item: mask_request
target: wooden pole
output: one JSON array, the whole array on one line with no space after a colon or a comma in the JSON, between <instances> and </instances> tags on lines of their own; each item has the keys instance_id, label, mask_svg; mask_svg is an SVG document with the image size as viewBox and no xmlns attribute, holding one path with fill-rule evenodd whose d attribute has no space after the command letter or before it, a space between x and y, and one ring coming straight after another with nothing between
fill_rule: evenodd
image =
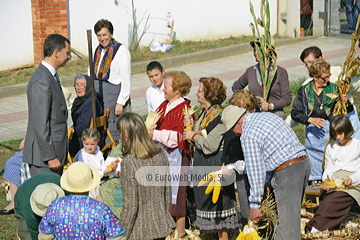
<instances>
[{"instance_id":1,"label":"wooden pole","mask_svg":"<svg viewBox=\"0 0 360 240\"><path fill-rule=\"evenodd\" d=\"M95 97L94 78L93 64L92 57L92 32L91 30L87 30L88 49L90 75L91 92L92 108L92 115L93 123L93 128L96 128L96 102Z\"/></svg>"},{"instance_id":2,"label":"wooden pole","mask_svg":"<svg viewBox=\"0 0 360 240\"><path fill-rule=\"evenodd\" d=\"M170 28L170 33L169 44L171 44L173 40L174 25L174 21L173 19L170 27L171 29Z\"/></svg>"}]
</instances>

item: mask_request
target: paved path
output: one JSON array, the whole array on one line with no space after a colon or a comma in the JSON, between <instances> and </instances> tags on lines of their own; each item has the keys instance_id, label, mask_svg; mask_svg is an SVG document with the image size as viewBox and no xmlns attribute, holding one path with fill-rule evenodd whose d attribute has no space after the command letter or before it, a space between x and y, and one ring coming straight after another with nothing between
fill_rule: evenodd
<instances>
[{"instance_id":1,"label":"paved path","mask_svg":"<svg viewBox=\"0 0 360 240\"><path fill-rule=\"evenodd\" d=\"M315 45L322 49L324 58L333 65L342 65L345 60L350 48L350 39L328 37L309 38L303 41L280 46L276 49L278 56L278 65L284 67L288 72L290 81L294 81L307 76L307 72L299 58L300 53L304 48ZM186 72L193 80L193 86L188 97L192 100L192 104L196 104L196 97L195 93L198 86L198 78L208 76L215 76L220 78L228 88L228 98L232 94L231 89L232 83L245 72L246 68L255 63L251 47L249 45L249 51L246 53L203 62L194 63L166 69L167 70L181 70ZM27 105L26 94L9 97L0 98L0 142L13 139L24 138L27 125ZM143 115L147 114L147 110L145 102L145 92L150 83L144 70L144 73L132 75L131 89L132 107L133 111ZM75 99L75 93L73 89L69 88L73 94L71 99ZM359 55L360 51L356 54Z\"/></svg>"}]
</instances>

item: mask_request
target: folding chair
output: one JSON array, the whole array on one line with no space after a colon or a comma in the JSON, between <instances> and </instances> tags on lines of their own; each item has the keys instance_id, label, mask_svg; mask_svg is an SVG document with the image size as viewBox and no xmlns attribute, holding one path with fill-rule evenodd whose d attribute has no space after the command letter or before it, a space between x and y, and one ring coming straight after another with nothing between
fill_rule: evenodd
<instances>
[{"instance_id":1,"label":"folding chair","mask_svg":"<svg viewBox=\"0 0 360 240\"><path fill-rule=\"evenodd\" d=\"M112 136L110 131L107 127L108 118L110 114L110 109L106 109L106 110L103 116L99 117L96 118L96 128L103 127L103 131L102 134L104 135L106 134L109 139L110 143L107 144L100 150L104 153L107 149L112 148L116 146L116 144ZM90 123L90 128L92 128L94 127L93 120L93 118Z\"/></svg>"}]
</instances>

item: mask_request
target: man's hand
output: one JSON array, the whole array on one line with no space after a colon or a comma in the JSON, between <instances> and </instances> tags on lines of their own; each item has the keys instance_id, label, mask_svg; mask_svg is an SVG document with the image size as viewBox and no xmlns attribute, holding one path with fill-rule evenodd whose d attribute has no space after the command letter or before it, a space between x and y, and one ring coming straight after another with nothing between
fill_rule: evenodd
<instances>
[{"instance_id":1,"label":"man's hand","mask_svg":"<svg viewBox=\"0 0 360 240\"><path fill-rule=\"evenodd\" d=\"M21 141L21 142L19 146L20 151L21 150L24 150L25 138Z\"/></svg>"},{"instance_id":2,"label":"man's hand","mask_svg":"<svg viewBox=\"0 0 360 240\"><path fill-rule=\"evenodd\" d=\"M309 123L314 125L315 127L320 128L324 127L325 125L325 120L321 118L316 118L310 117L308 120Z\"/></svg>"},{"instance_id":3,"label":"man's hand","mask_svg":"<svg viewBox=\"0 0 360 240\"><path fill-rule=\"evenodd\" d=\"M262 216L260 212L260 208L258 209L254 209L250 208L250 219L251 219L253 223L257 224L261 219Z\"/></svg>"},{"instance_id":4,"label":"man's hand","mask_svg":"<svg viewBox=\"0 0 360 240\"><path fill-rule=\"evenodd\" d=\"M115 115L117 116L123 113L123 105L117 103L115 107Z\"/></svg>"},{"instance_id":5,"label":"man's hand","mask_svg":"<svg viewBox=\"0 0 360 240\"><path fill-rule=\"evenodd\" d=\"M58 170L61 166L61 164L59 160L57 159L59 158L55 158L53 159L48 161L48 165L50 169L54 170Z\"/></svg>"},{"instance_id":6,"label":"man's hand","mask_svg":"<svg viewBox=\"0 0 360 240\"><path fill-rule=\"evenodd\" d=\"M269 103L265 101L261 101L260 104L261 102L261 110L262 112L266 112L266 111L270 110L270 104Z\"/></svg>"}]
</instances>

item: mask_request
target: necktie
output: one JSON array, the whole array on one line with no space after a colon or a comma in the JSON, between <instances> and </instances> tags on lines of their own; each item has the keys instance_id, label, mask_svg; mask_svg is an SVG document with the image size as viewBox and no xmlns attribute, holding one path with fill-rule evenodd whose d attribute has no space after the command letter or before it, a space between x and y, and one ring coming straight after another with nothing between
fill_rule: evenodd
<instances>
[{"instance_id":1,"label":"necktie","mask_svg":"<svg viewBox=\"0 0 360 240\"><path fill-rule=\"evenodd\" d=\"M57 81L58 84L61 89L61 86L59 76L57 72L56 72L54 76L56 81Z\"/></svg>"}]
</instances>

